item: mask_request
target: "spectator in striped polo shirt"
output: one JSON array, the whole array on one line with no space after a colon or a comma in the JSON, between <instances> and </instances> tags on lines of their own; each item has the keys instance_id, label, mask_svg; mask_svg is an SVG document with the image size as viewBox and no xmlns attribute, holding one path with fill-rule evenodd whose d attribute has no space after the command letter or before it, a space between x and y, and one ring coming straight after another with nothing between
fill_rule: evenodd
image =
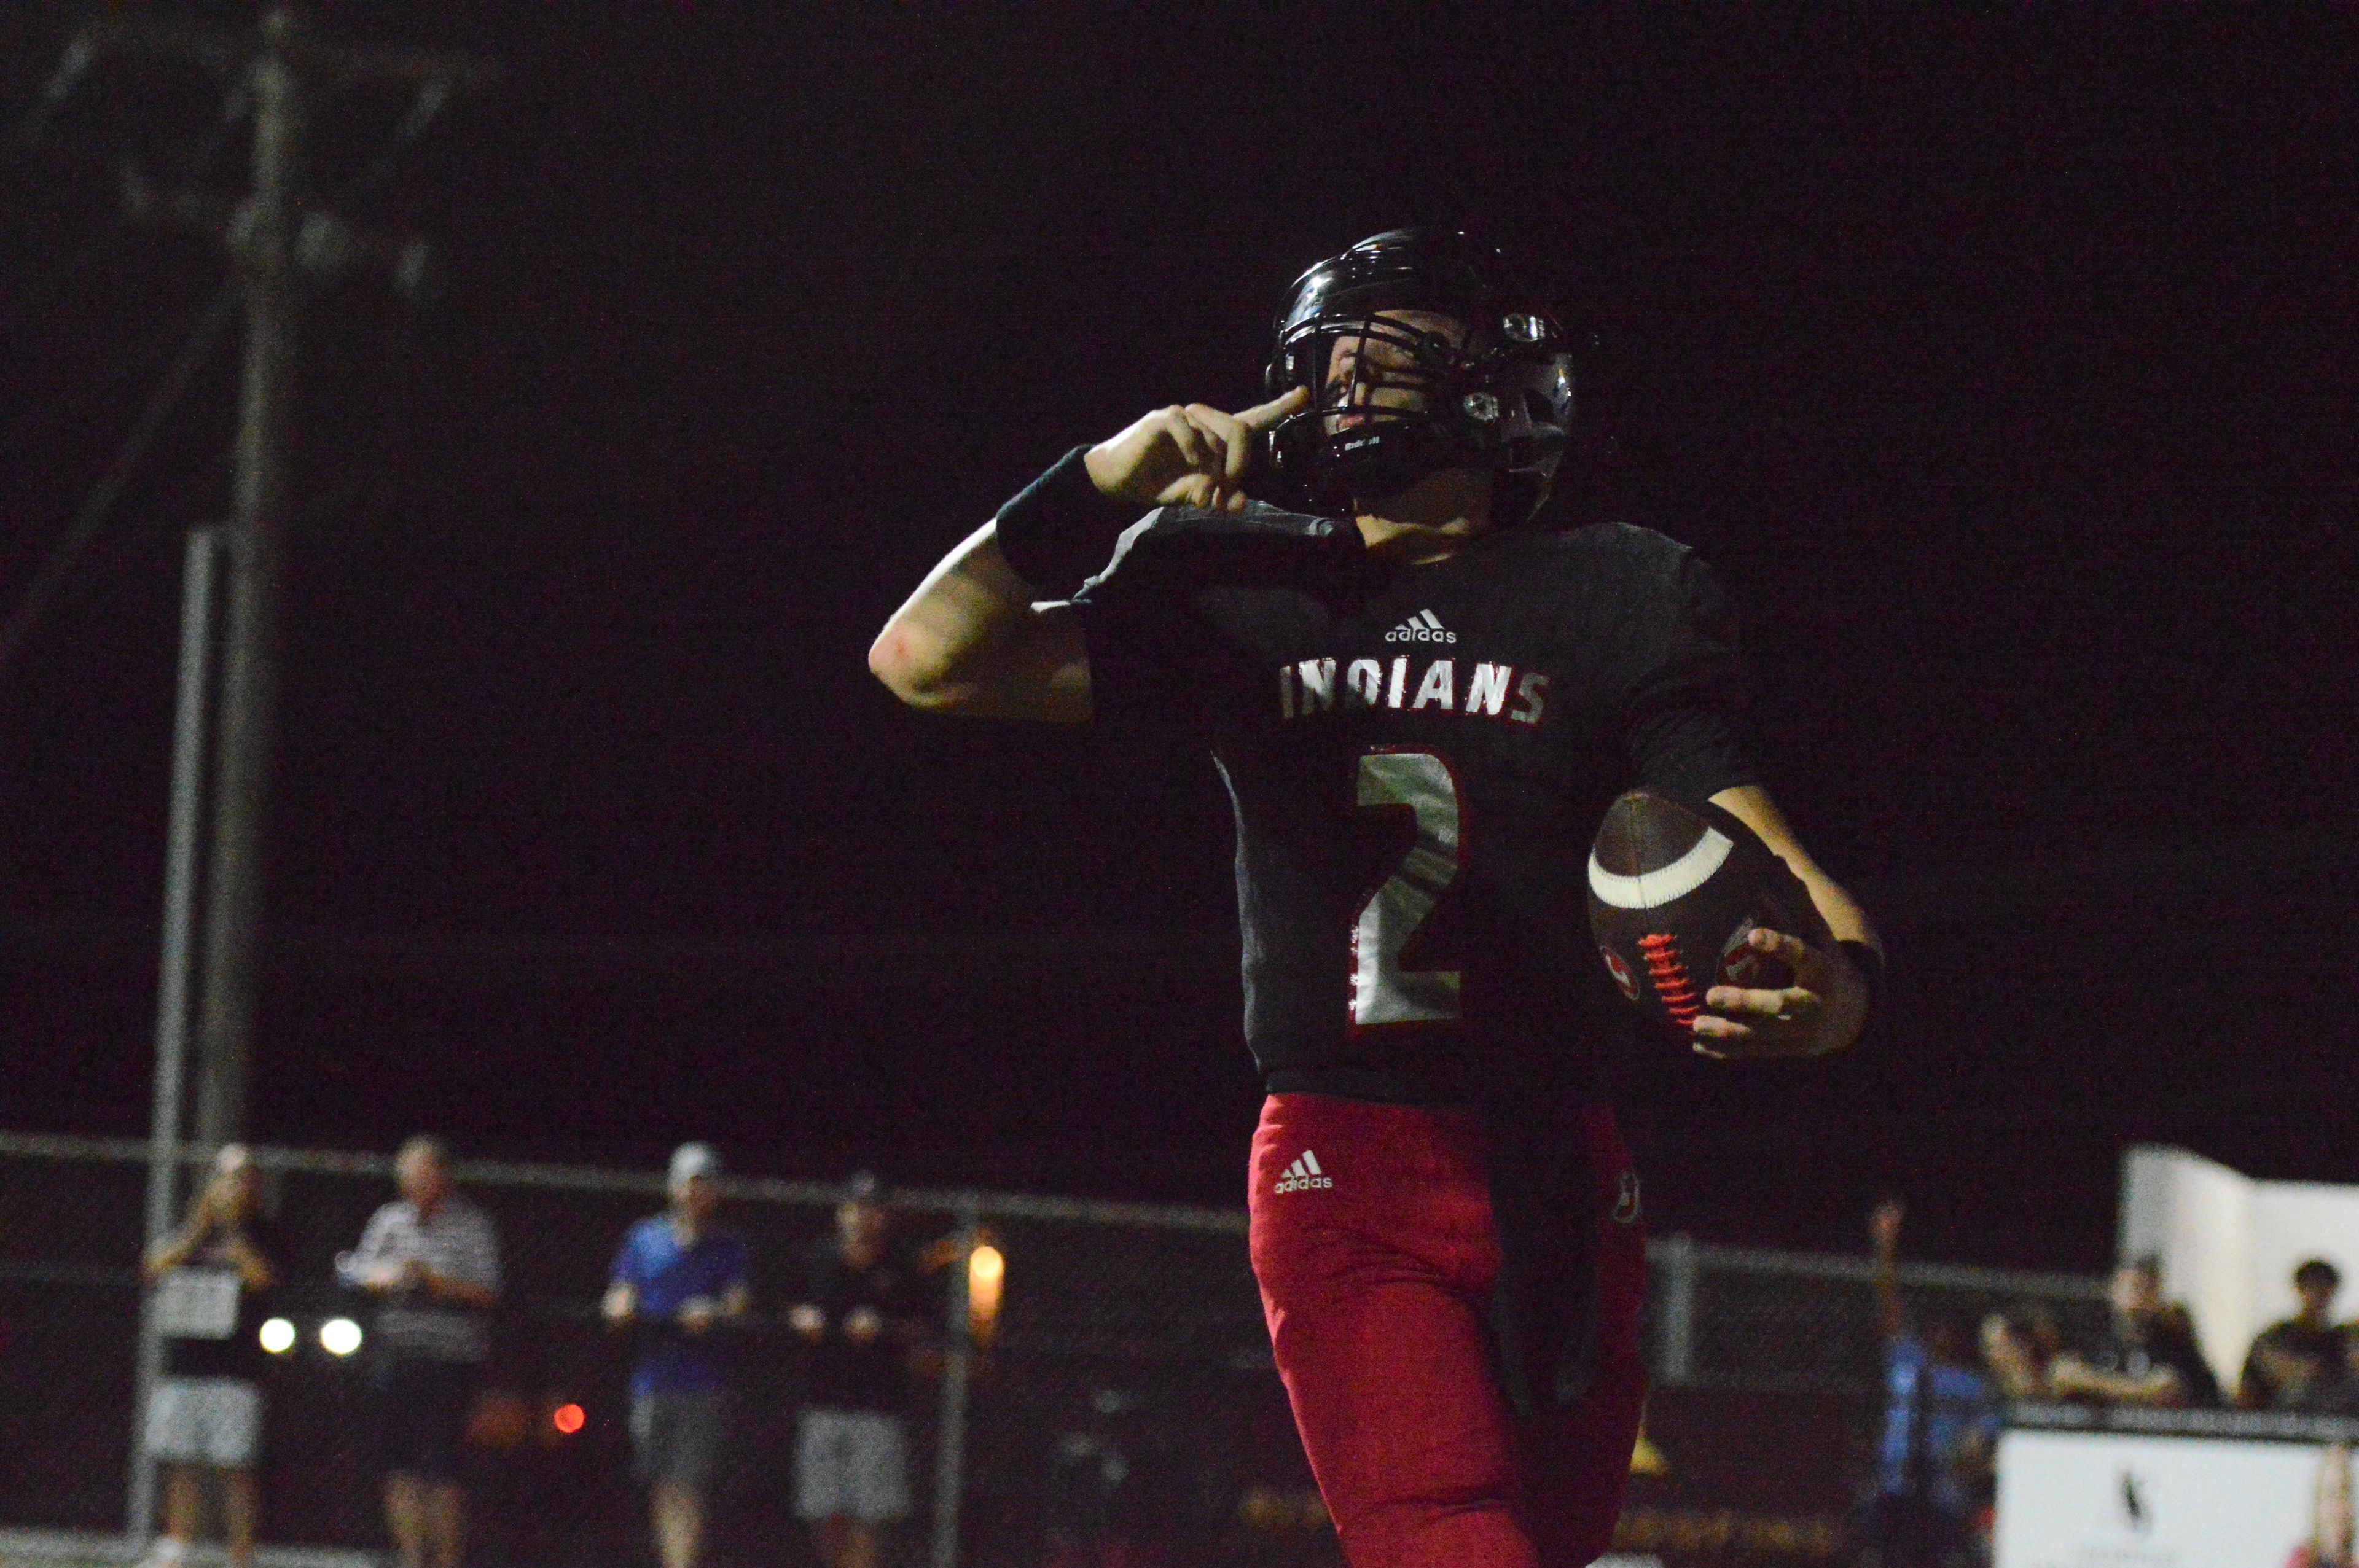
<instances>
[{"instance_id":1,"label":"spectator in striped polo shirt","mask_svg":"<svg viewBox=\"0 0 2359 1568\"><path fill-rule=\"evenodd\" d=\"M454 1190L440 1141L420 1135L404 1144L395 1164L401 1196L373 1216L355 1251L339 1260L344 1279L378 1298L376 1389L386 1518L403 1568L460 1568L465 1541L460 1452L482 1366L488 1355L490 1318L501 1284L495 1232L484 1213Z\"/></svg>"}]
</instances>

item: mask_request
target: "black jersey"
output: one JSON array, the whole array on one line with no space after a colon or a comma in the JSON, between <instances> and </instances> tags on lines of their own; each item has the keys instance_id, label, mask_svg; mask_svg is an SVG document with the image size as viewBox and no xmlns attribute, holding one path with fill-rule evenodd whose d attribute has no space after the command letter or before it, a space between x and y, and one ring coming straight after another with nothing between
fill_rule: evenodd
<instances>
[{"instance_id":1,"label":"black jersey","mask_svg":"<svg viewBox=\"0 0 2359 1568\"><path fill-rule=\"evenodd\" d=\"M1470 1102L1527 1090L1579 1100L1603 1098L1630 1039L1630 1018L1588 935L1584 868L1603 808L1634 784L1691 799L1757 780L1736 739L1744 697L1732 613L1712 579L1688 549L1654 532L1623 524L1490 535L1440 562L1381 570L1308 543L1343 525L1256 504L1239 515L1164 508L1126 532L1114 562L1075 598L1088 648L1093 706L1104 719L1182 722L1206 736L1234 804L1247 1038L1269 1088L1424 1103ZM1304 542L1298 578L1280 583L1263 557L1245 587L1209 569L1161 569L1176 558L1201 567L1213 534L1223 550L1257 533Z\"/></svg>"}]
</instances>

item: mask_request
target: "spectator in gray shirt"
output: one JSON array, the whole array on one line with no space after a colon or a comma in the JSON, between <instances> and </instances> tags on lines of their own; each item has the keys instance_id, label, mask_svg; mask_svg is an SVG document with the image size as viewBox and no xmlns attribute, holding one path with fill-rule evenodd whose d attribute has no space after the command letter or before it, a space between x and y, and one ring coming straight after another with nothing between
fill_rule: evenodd
<instances>
[{"instance_id":1,"label":"spectator in gray shirt","mask_svg":"<svg viewBox=\"0 0 2359 1568\"><path fill-rule=\"evenodd\" d=\"M400 1151L395 1170L402 1196L374 1214L357 1249L338 1262L345 1281L378 1297L375 1385L387 1523L404 1568L460 1568L465 1540L460 1453L483 1364L489 1352L489 1319L501 1288L495 1238L489 1219L452 1187L442 1144L424 1136L410 1139Z\"/></svg>"}]
</instances>

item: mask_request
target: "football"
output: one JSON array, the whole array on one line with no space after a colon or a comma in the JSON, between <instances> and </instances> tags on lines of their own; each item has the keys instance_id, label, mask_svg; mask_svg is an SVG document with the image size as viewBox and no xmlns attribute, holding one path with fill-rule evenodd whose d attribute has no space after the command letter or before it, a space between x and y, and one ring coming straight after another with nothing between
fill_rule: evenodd
<instances>
[{"instance_id":1,"label":"football","mask_svg":"<svg viewBox=\"0 0 2359 1568\"><path fill-rule=\"evenodd\" d=\"M1588 873L1591 927L1612 980L1639 1011L1670 1033L1685 1037L1714 984L1771 989L1793 983L1789 965L1752 950L1746 938L1758 926L1795 935L1812 947L1832 947L1832 936L1792 870L1736 817L1711 803L1681 801L1637 789L1619 796L1606 812L1594 840Z\"/></svg>"}]
</instances>

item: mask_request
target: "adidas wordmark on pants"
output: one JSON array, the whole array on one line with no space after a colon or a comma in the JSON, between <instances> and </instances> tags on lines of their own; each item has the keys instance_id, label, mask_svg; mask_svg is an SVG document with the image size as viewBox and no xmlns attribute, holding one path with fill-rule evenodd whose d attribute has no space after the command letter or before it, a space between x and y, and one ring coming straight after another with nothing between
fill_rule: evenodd
<instances>
[{"instance_id":1,"label":"adidas wordmark on pants","mask_svg":"<svg viewBox=\"0 0 2359 1568\"><path fill-rule=\"evenodd\" d=\"M1322 1172L1314 1152L1307 1150L1291 1163L1275 1185L1274 1191L1281 1195L1299 1191L1332 1188L1333 1181Z\"/></svg>"}]
</instances>

